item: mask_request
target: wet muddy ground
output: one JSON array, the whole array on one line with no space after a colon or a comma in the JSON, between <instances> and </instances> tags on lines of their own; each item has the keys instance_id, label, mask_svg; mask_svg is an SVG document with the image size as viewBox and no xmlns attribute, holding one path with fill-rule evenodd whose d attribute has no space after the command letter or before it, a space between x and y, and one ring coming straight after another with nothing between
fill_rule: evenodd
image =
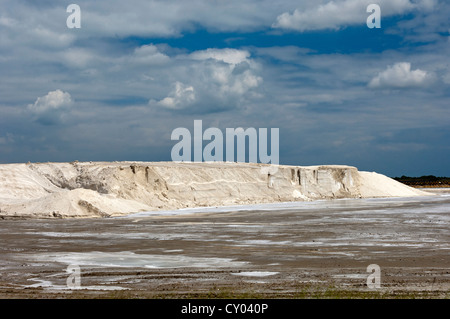
<instances>
[{"instance_id":1,"label":"wet muddy ground","mask_svg":"<svg viewBox=\"0 0 450 319\"><path fill-rule=\"evenodd\" d=\"M67 220L0 220L0 298L209 298L230 297L245 298L384 297L448 298L450 290L450 195L442 190L439 196L412 198L337 200L249 207L243 210L223 209L201 209L177 215L162 212L157 214L139 214L123 218ZM369 288L367 267L372 264L380 266L380 288Z\"/></svg>"}]
</instances>

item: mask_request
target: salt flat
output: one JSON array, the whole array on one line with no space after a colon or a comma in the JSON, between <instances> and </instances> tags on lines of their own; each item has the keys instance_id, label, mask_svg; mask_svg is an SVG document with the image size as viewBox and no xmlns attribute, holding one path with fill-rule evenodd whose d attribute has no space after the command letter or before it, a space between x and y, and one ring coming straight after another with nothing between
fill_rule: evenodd
<instances>
[{"instance_id":1,"label":"salt flat","mask_svg":"<svg viewBox=\"0 0 450 319\"><path fill-rule=\"evenodd\" d=\"M118 297L131 298L140 297L231 296L243 295L287 298L312 294L333 287L336 291L373 292L366 285L368 264L378 264L381 269L381 289L376 291L394 297L405 293L420 297L447 297L450 289L450 236L450 196L444 192L437 196L328 200L247 206L238 209L208 208L189 211L189 214L131 215L127 217L100 219L3 219L0 224L0 268L0 297ZM81 289L73 290L66 286L67 266L75 264L81 268Z\"/></svg>"}]
</instances>

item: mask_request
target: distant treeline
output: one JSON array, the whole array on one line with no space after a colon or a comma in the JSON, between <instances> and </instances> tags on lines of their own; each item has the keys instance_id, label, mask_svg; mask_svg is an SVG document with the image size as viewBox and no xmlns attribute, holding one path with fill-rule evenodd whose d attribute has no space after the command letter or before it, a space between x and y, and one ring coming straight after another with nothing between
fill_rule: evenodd
<instances>
[{"instance_id":1,"label":"distant treeline","mask_svg":"<svg viewBox=\"0 0 450 319\"><path fill-rule=\"evenodd\" d=\"M433 175L422 176L420 177L414 177L404 176L404 175L400 177L394 177L394 179L407 185L412 186L435 187L450 187L450 177L437 177Z\"/></svg>"}]
</instances>

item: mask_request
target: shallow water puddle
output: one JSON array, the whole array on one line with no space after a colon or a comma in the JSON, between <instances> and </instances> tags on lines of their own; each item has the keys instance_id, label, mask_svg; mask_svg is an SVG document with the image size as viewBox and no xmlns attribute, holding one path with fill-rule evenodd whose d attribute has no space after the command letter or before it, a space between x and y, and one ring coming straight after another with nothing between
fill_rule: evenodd
<instances>
[{"instance_id":1,"label":"shallow water puddle","mask_svg":"<svg viewBox=\"0 0 450 319\"><path fill-rule=\"evenodd\" d=\"M72 252L44 254L36 254L31 258L37 261L44 262L51 261L71 265L102 267L119 267L142 268L178 268L182 267L205 268L238 267L247 264L247 262L236 261L230 258L202 257L193 257L182 255L176 255L138 254L129 251L117 252L106 252L95 251L91 252L86 252L78 253Z\"/></svg>"},{"instance_id":2,"label":"shallow water puddle","mask_svg":"<svg viewBox=\"0 0 450 319\"><path fill-rule=\"evenodd\" d=\"M279 273L280 272L262 271L246 271L248 272L230 273L233 275L240 276L259 277L265 277L275 275Z\"/></svg>"}]
</instances>

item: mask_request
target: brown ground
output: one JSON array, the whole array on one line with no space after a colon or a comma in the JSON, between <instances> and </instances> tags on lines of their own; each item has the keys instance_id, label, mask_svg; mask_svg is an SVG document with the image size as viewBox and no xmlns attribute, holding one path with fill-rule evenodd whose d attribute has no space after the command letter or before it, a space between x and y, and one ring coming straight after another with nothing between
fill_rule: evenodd
<instances>
[{"instance_id":1,"label":"brown ground","mask_svg":"<svg viewBox=\"0 0 450 319\"><path fill-rule=\"evenodd\" d=\"M450 197L433 199L340 200L308 203L301 208L276 211L247 211L197 214L193 215L120 219L44 220L0 220L0 268L0 298L250 298L313 298L317 297L344 298L390 298L394 297L419 298L448 298L450 289L450 218ZM81 268L81 289L68 289L66 283L69 274L65 272L68 264L78 264ZM381 289L369 289L366 284L369 273L365 270L372 263L381 267Z\"/></svg>"}]
</instances>

